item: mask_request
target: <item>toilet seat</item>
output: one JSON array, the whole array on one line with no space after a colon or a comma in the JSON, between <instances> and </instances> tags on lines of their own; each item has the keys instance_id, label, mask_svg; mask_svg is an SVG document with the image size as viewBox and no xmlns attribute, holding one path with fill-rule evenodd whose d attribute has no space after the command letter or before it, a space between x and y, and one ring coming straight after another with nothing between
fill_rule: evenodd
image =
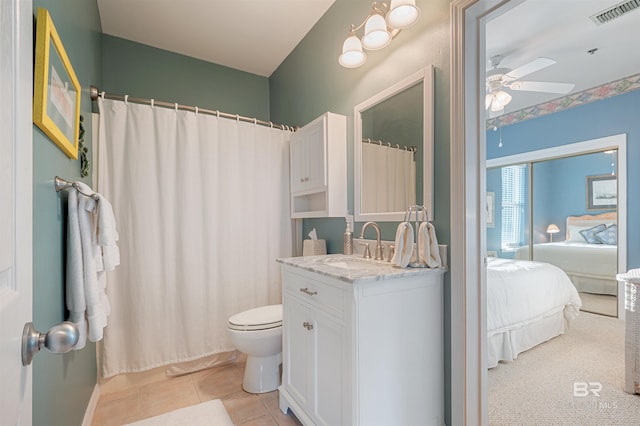
<instances>
[{"instance_id":1,"label":"toilet seat","mask_svg":"<svg viewBox=\"0 0 640 426\"><path fill-rule=\"evenodd\" d=\"M248 310L234 315L229 318L228 325L229 329L241 331L250 331L265 330L280 327L282 326L282 304L259 307Z\"/></svg>"}]
</instances>

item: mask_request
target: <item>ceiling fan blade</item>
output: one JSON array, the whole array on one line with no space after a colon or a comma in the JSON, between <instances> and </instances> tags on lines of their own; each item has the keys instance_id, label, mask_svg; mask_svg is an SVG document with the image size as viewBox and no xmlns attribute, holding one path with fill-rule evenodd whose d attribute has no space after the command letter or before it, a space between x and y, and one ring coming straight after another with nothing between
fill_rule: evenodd
<instances>
[{"instance_id":1,"label":"ceiling fan blade","mask_svg":"<svg viewBox=\"0 0 640 426\"><path fill-rule=\"evenodd\" d=\"M540 57L509 72L504 76L511 80L516 80L534 72L540 70L556 63L556 61L550 58Z\"/></svg>"},{"instance_id":2,"label":"ceiling fan blade","mask_svg":"<svg viewBox=\"0 0 640 426\"><path fill-rule=\"evenodd\" d=\"M530 81L516 81L509 84L508 87L513 90L528 91L542 92L560 94L566 94L570 92L575 86L575 84L569 83L544 82Z\"/></svg>"}]
</instances>

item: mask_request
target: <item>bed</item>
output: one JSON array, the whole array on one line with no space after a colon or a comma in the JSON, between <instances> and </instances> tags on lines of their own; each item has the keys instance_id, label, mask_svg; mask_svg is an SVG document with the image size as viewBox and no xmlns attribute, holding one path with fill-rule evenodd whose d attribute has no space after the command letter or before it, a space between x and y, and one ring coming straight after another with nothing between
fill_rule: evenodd
<instances>
[{"instance_id":1,"label":"bed","mask_svg":"<svg viewBox=\"0 0 640 426\"><path fill-rule=\"evenodd\" d=\"M534 260L551 263L563 269L580 292L611 295L616 296L618 287L616 276L618 272L617 261L617 235L616 212L596 215L568 216L566 224L566 237L564 241L534 245ZM529 246L519 247L515 255L515 259L529 259Z\"/></svg>"},{"instance_id":2,"label":"bed","mask_svg":"<svg viewBox=\"0 0 640 426\"><path fill-rule=\"evenodd\" d=\"M565 332L565 323L577 317L582 303L577 291L569 278L559 267L543 262L494 258L488 258L487 271L487 326L488 368L496 367L499 361L512 361L522 352Z\"/></svg>"}]
</instances>

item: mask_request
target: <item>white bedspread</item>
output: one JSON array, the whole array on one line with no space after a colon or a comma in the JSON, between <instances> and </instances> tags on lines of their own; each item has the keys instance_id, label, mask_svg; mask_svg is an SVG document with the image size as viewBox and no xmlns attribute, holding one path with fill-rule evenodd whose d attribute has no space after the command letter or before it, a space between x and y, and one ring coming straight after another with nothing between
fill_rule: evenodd
<instances>
[{"instance_id":1,"label":"white bedspread","mask_svg":"<svg viewBox=\"0 0 640 426\"><path fill-rule=\"evenodd\" d=\"M532 261L489 258L487 269L487 337L527 325L554 313L564 310L564 319L571 320L577 316L581 305L581 300L572 282L561 269L551 264Z\"/></svg>"}]
</instances>

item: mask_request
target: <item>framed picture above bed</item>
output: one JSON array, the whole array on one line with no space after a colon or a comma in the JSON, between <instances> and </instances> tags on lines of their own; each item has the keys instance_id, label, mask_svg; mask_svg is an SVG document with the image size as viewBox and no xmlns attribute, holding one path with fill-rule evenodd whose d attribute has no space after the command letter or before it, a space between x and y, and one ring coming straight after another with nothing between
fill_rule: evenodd
<instances>
[{"instance_id":1,"label":"framed picture above bed","mask_svg":"<svg viewBox=\"0 0 640 426\"><path fill-rule=\"evenodd\" d=\"M596 176L587 176L587 210L609 210L617 208L617 177L614 175L598 175Z\"/></svg>"}]
</instances>

